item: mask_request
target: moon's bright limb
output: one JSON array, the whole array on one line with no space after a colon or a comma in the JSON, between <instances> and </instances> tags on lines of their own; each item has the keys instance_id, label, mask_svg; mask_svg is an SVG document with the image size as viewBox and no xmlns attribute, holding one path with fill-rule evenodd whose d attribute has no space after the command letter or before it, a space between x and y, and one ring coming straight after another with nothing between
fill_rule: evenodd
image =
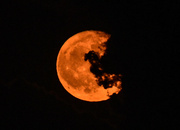
<instances>
[{"instance_id":1,"label":"moon's bright limb","mask_svg":"<svg viewBox=\"0 0 180 130\"><path fill-rule=\"evenodd\" d=\"M103 69L99 61L104 54L106 50L106 43L110 37L110 35L105 33L101 31L95 31L91 30L89 31L84 31L76 34L69 38L60 49L57 59L56 66L58 77L63 86L70 94L79 99L92 102L96 102L105 100L109 99L112 94L114 93L118 94L121 90L121 84L120 75L110 74L103 72Z\"/></svg>"}]
</instances>

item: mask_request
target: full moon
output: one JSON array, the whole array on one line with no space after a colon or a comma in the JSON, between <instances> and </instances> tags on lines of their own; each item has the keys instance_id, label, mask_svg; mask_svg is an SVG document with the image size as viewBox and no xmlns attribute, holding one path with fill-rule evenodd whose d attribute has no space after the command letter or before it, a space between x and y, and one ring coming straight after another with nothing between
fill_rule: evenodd
<instances>
[{"instance_id":1,"label":"full moon","mask_svg":"<svg viewBox=\"0 0 180 130\"><path fill-rule=\"evenodd\" d=\"M57 58L56 66L57 72L58 77L65 90L75 97L82 100L92 102L97 102L106 100L110 98L114 93L117 94L121 91L122 87L121 86L121 75L119 74L111 74L104 72L103 67L100 62L101 59L104 55L107 49L107 42L111 35L101 31L88 30L90 31L84 31L76 34L71 37L64 43L59 52Z\"/></svg>"}]
</instances>

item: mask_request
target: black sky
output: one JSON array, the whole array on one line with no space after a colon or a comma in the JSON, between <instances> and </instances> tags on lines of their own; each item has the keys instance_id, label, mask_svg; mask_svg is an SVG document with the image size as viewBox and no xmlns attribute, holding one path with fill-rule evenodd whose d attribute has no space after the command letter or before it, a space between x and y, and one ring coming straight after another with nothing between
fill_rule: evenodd
<instances>
[{"instance_id":1,"label":"black sky","mask_svg":"<svg viewBox=\"0 0 180 130\"><path fill-rule=\"evenodd\" d=\"M179 91L176 83L177 79L175 74L178 67L177 46L179 39L179 2L171 2L133 1L135 2L125 1L114 2L112 1L87 1L77 0L79 1L63 0L59 1L55 0L47 0L43 1L39 0L18 0L16 1L8 0L0 3L1 21L0 19L1 36L0 41L1 45L0 50L1 61L0 66L0 81L1 109L0 116L2 129L101 129L136 129L140 130L157 129L176 129L177 122L176 117L177 95ZM103 60L103 65L106 71L112 73L122 74L122 91L117 95L112 96L110 100L104 102L94 103L84 102L73 97L64 90L59 81L56 72L56 59L60 48L68 38L77 33L86 30L99 30L111 34L111 38L109 41L107 53Z\"/></svg>"}]
</instances>

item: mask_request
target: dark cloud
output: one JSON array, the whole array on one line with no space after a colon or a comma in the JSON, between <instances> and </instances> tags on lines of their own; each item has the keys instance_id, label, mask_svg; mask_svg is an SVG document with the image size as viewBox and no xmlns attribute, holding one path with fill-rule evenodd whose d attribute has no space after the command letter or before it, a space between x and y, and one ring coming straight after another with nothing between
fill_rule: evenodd
<instances>
[{"instance_id":1,"label":"dark cloud","mask_svg":"<svg viewBox=\"0 0 180 130\"><path fill-rule=\"evenodd\" d=\"M114 86L121 88L121 86L116 84L118 83L116 82L121 81L121 75L109 74L104 71L102 65L101 60L98 53L92 50L93 51L89 51L86 55L85 53L84 60L86 61L88 60L89 61L91 65L90 67L90 71L94 74L97 79L97 82L99 86L104 85L102 86L106 89L111 87Z\"/></svg>"}]
</instances>

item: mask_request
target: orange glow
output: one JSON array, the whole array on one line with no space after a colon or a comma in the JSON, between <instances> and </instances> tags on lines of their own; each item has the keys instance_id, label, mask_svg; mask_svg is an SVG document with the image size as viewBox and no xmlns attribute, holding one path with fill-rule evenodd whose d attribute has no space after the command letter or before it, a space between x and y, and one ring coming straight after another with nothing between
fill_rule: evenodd
<instances>
[{"instance_id":1,"label":"orange glow","mask_svg":"<svg viewBox=\"0 0 180 130\"><path fill-rule=\"evenodd\" d=\"M86 62L85 58L85 54L86 54L93 50L93 51L97 53L99 58L101 58L104 54L106 50L105 42L110 38L110 35L100 31L85 31L76 34L68 39L61 48L58 55L57 60L56 66L58 77L60 81L63 86L70 94L79 99L87 101L94 102L101 101L109 99L112 94L114 93L118 94L121 90L121 83L120 79L116 80L112 79L117 75L113 74L110 74L104 73L100 76L97 78L90 70L91 65L93 65L87 60ZM107 88L104 87L103 84L100 84L99 79L103 80L101 81L107 80L112 82L107 84L110 86ZM100 71L103 68L99 68Z\"/></svg>"}]
</instances>

